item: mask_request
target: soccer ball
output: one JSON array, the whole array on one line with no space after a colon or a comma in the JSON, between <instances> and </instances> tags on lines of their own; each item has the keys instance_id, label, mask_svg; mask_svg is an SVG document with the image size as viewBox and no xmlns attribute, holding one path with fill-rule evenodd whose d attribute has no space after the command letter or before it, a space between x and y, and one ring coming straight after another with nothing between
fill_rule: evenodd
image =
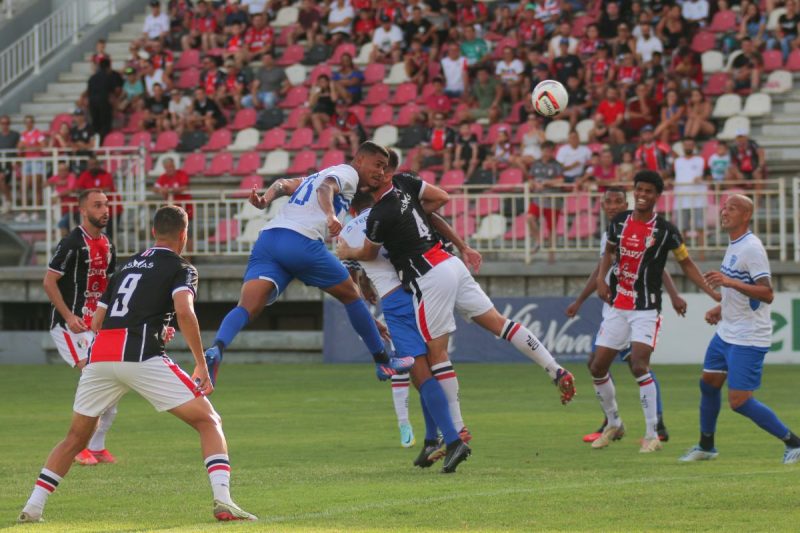
<instances>
[{"instance_id":1,"label":"soccer ball","mask_svg":"<svg viewBox=\"0 0 800 533\"><path fill-rule=\"evenodd\" d=\"M568 94L565 88L560 82L553 80L544 80L538 84L534 89L531 96L534 109L540 114L546 117L553 117L561 113L568 106Z\"/></svg>"}]
</instances>

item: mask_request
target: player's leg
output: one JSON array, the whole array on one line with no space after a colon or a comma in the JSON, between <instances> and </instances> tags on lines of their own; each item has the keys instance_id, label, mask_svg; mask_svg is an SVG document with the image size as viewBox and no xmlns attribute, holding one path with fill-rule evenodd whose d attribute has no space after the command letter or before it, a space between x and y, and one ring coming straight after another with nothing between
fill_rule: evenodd
<instances>
[{"instance_id":1,"label":"player's leg","mask_svg":"<svg viewBox=\"0 0 800 533\"><path fill-rule=\"evenodd\" d=\"M415 440L412 427L409 420L409 402L410 378L408 374L400 374L391 376L391 387L393 404L400 432L401 446L406 448L411 447L415 444Z\"/></svg>"},{"instance_id":2,"label":"player's leg","mask_svg":"<svg viewBox=\"0 0 800 533\"><path fill-rule=\"evenodd\" d=\"M598 449L608 446L612 441L619 440L624 434L624 425L620 416L616 399L616 392L614 383L609 373L610 367L619 351L626 348L629 344L630 338L630 327L623 311L611 308L604 318L596 338L596 344L594 356L588 367L593 379L593 386L597 397L606 416L607 424L600 437L592 443L592 447Z\"/></svg>"},{"instance_id":3,"label":"player's leg","mask_svg":"<svg viewBox=\"0 0 800 533\"><path fill-rule=\"evenodd\" d=\"M604 419L598 429L593 432L586 434L582 437L583 442L591 443L597 440L602 434L608 424L608 419L605 415L605 412L601 404L601 411L603 411ZM590 369L595 356L596 348L595 342L597 338L593 341L592 350L588 357L587 364L587 369ZM609 372L610 379L613 386L613 378Z\"/></svg>"},{"instance_id":4,"label":"player's leg","mask_svg":"<svg viewBox=\"0 0 800 533\"><path fill-rule=\"evenodd\" d=\"M654 384L656 388L656 410L658 418L657 431L659 439L663 442L667 442L669 439L669 434L663 420L663 403L660 383L655 372L651 367L649 371ZM627 349L620 352L620 358L627 363L633 376L630 353L631 354L630 348Z\"/></svg>"},{"instance_id":5,"label":"player's leg","mask_svg":"<svg viewBox=\"0 0 800 533\"><path fill-rule=\"evenodd\" d=\"M117 415L117 405L115 404L104 411L100 416L95 430L87 446L87 451L96 459L98 463L116 463L114 456L107 450L105 442L106 436L112 425Z\"/></svg>"},{"instance_id":6,"label":"player's leg","mask_svg":"<svg viewBox=\"0 0 800 533\"><path fill-rule=\"evenodd\" d=\"M627 314L631 328L631 370L639 386L639 393L646 424L646 432L640 449L640 453L648 453L659 450L662 446L658 437L657 391L655 383L650 372L650 358L654 348L660 326L660 316L656 310L649 311L631 311Z\"/></svg>"}]
</instances>

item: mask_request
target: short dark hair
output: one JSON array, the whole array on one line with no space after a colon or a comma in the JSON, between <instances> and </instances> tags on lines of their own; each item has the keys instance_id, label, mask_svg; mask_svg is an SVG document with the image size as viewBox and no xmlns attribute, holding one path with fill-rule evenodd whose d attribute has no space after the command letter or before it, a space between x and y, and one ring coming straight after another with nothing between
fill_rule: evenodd
<instances>
[{"instance_id":1,"label":"short dark hair","mask_svg":"<svg viewBox=\"0 0 800 533\"><path fill-rule=\"evenodd\" d=\"M657 172L650 170L642 170L637 173L634 177L634 187L638 182L647 183L654 185L658 193L661 194L664 188L664 183L662 178Z\"/></svg>"},{"instance_id":2,"label":"short dark hair","mask_svg":"<svg viewBox=\"0 0 800 533\"><path fill-rule=\"evenodd\" d=\"M541 148L545 149L543 148L555 149L555 143L552 143L554 142L548 140L543 143L542 142Z\"/></svg>"},{"instance_id":3,"label":"short dark hair","mask_svg":"<svg viewBox=\"0 0 800 533\"><path fill-rule=\"evenodd\" d=\"M396 169L399 165L399 154L395 150L391 149L387 149L388 157L387 168L391 168Z\"/></svg>"},{"instance_id":4,"label":"short dark hair","mask_svg":"<svg viewBox=\"0 0 800 533\"><path fill-rule=\"evenodd\" d=\"M156 235L161 237L174 238L178 237L188 227L188 217L184 209L175 205L169 205L159 208L156 212L153 219L153 228Z\"/></svg>"},{"instance_id":5,"label":"short dark hair","mask_svg":"<svg viewBox=\"0 0 800 533\"><path fill-rule=\"evenodd\" d=\"M617 186L612 186L607 188L604 192L604 196L606 196L610 194L614 194L618 193L627 196L626 190L621 187Z\"/></svg>"},{"instance_id":6,"label":"short dark hair","mask_svg":"<svg viewBox=\"0 0 800 533\"><path fill-rule=\"evenodd\" d=\"M389 158L389 154L388 150L384 147L374 142L370 141L366 141L360 145L356 155L363 154L378 155L382 155Z\"/></svg>"},{"instance_id":7,"label":"short dark hair","mask_svg":"<svg viewBox=\"0 0 800 533\"><path fill-rule=\"evenodd\" d=\"M374 204L374 200L373 196L369 193L360 191L357 191L353 197L351 201L351 206L353 210L357 213L365 209L370 207Z\"/></svg>"},{"instance_id":8,"label":"short dark hair","mask_svg":"<svg viewBox=\"0 0 800 533\"><path fill-rule=\"evenodd\" d=\"M98 64L100 69L103 70L107 70L111 68L111 63L108 57L103 57L99 62Z\"/></svg>"},{"instance_id":9,"label":"short dark hair","mask_svg":"<svg viewBox=\"0 0 800 533\"><path fill-rule=\"evenodd\" d=\"M98 188L92 188L90 189L86 189L81 191L78 197L78 202L79 206L83 206L90 196L95 193L99 193L104 194L102 190Z\"/></svg>"}]
</instances>

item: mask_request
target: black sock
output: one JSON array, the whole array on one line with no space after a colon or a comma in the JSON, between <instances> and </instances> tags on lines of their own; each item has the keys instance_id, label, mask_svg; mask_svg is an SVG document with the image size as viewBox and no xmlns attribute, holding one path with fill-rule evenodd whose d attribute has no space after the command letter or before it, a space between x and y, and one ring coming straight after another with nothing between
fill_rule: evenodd
<instances>
[{"instance_id":1,"label":"black sock","mask_svg":"<svg viewBox=\"0 0 800 533\"><path fill-rule=\"evenodd\" d=\"M460 438L456 440L455 440L452 442L447 444L447 449L448 451L455 448L456 447L462 443L461 439Z\"/></svg>"},{"instance_id":2,"label":"black sock","mask_svg":"<svg viewBox=\"0 0 800 533\"><path fill-rule=\"evenodd\" d=\"M800 438L792 432L790 432L788 437L785 439L783 439L785 444L789 447L794 448L800 447Z\"/></svg>"},{"instance_id":3,"label":"black sock","mask_svg":"<svg viewBox=\"0 0 800 533\"><path fill-rule=\"evenodd\" d=\"M373 354L372 356L375 362L381 364L385 364L389 363L389 357L385 349L380 352Z\"/></svg>"},{"instance_id":4,"label":"black sock","mask_svg":"<svg viewBox=\"0 0 800 533\"><path fill-rule=\"evenodd\" d=\"M216 340L214 344L217 346L221 354L223 352L225 347L221 340Z\"/></svg>"},{"instance_id":5,"label":"black sock","mask_svg":"<svg viewBox=\"0 0 800 533\"><path fill-rule=\"evenodd\" d=\"M707 434L701 432L700 440L699 444L700 448L706 451L711 451L714 447L714 433Z\"/></svg>"},{"instance_id":6,"label":"black sock","mask_svg":"<svg viewBox=\"0 0 800 533\"><path fill-rule=\"evenodd\" d=\"M665 427L663 420L663 416L661 415L658 416L657 428L658 430L662 430L666 428Z\"/></svg>"}]
</instances>

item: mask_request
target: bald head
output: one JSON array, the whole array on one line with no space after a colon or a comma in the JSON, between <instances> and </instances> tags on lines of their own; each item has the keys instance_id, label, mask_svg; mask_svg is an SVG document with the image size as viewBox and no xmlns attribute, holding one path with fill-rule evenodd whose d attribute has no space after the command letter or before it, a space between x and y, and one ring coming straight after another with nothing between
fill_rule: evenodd
<instances>
[{"instance_id":1,"label":"bald head","mask_svg":"<svg viewBox=\"0 0 800 533\"><path fill-rule=\"evenodd\" d=\"M723 207L722 207L720 219L722 228L726 230L732 238L738 238L739 235L747 231L748 227L753 215L754 209L753 201L749 197L739 194L733 194L727 198Z\"/></svg>"},{"instance_id":2,"label":"bald head","mask_svg":"<svg viewBox=\"0 0 800 533\"><path fill-rule=\"evenodd\" d=\"M754 204L752 200L748 197L744 195L740 194L734 194L727 199L726 203L731 202L737 206L748 214L748 222L752 216L754 209Z\"/></svg>"}]
</instances>

